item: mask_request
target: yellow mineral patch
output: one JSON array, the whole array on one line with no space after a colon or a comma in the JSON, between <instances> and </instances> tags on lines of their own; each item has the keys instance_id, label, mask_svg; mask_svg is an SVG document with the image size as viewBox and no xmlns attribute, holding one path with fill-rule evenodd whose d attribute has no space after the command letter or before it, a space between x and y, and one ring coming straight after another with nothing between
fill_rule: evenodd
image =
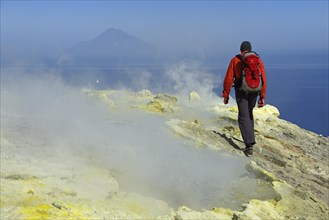
<instances>
[{"instance_id":1,"label":"yellow mineral patch","mask_svg":"<svg viewBox=\"0 0 329 220\"><path fill-rule=\"evenodd\" d=\"M280 182L273 182L274 188L277 192L281 194L282 198L281 200L277 202L276 206L276 210L283 216L290 219L299 219L303 218L308 219L328 219L329 211L326 205L321 201L317 199L309 192L296 189L287 184Z\"/></svg>"},{"instance_id":2,"label":"yellow mineral patch","mask_svg":"<svg viewBox=\"0 0 329 220\"><path fill-rule=\"evenodd\" d=\"M162 113L167 112L171 113L174 112L174 108L176 104L177 100L177 98L169 95L163 94L159 94L152 100L148 103L147 102L146 107L145 109L152 112L158 112Z\"/></svg>"},{"instance_id":3,"label":"yellow mineral patch","mask_svg":"<svg viewBox=\"0 0 329 220\"><path fill-rule=\"evenodd\" d=\"M230 115L229 117L228 115L228 119L230 119L232 121L237 121L237 117L235 117Z\"/></svg>"},{"instance_id":4,"label":"yellow mineral patch","mask_svg":"<svg viewBox=\"0 0 329 220\"><path fill-rule=\"evenodd\" d=\"M238 127L228 126L227 126L223 128L224 133L225 131L226 136L231 137L233 137L237 139L242 139L240 131Z\"/></svg>"},{"instance_id":5,"label":"yellow mineral patch","mask_svg":"<svg viewBox=\"0 0 329 220\"><path fill-rule=\"evenodd\" d=\"M24 219L28 220L37 219L78 219L80 220L85 219L89 219L90 218L85 216L81 213L86 212L87 208L82 206L69 204L61 205L56 204L55 206L53 202L53 204L41 204L34 206L26 206L20 207L19 211L18 212L22 215Z\"/></svg>"},{"instance_id":6,"label":"yellow mineral patch","mask_svg":"<svg viewBox=\"0 0 329 220\"><path fill-rule=\"evenodd\" d=\"M207 210L200 211L196 211L184 206L180 207L176 213L175 219L192 220L231 220L233 216L233 212L231 212L228 210L221 208L215 208L211 211Z\"/></svg>"},{"instance_id":7,"label":"yellow mineral patch","mask_svg":"<svg viewBox=\"0 0 329 220\"><path fill-rule=\"evenodd\" d=\"M24 219L50 219L51 217L50 211L52 208L50 205L46 204L41 204L37 206L28 207L30 206L20 208L19 213L23 215L24 217Z\"/></svg>"},{"instance_id":8,"label":"yellow mineral patch","mask_svg":"<svg viewBox=\"0 0 329 220\"><path fill-rule=\"evenodd\" d=\"M107 106L111 108L115 108L115 105L113 101L109 98L107 93L99 93L98 96Z\"/></svg>"},{"instance_id":9,"label":"yellow mineral patch","mask_svg":"<svg viewBox=\"0 0 329 220\"><path fill-rule=\"evenodd\" d=\"M238 107L236 106L234 106L228 109L229 111L234 113L238 113Z\"/></svg>"},{"instance_id":10,"label":"yellow mineral patch","mask_svg":"<svg viewBox=\"0 0 329 220\"><path fill-rule=\"evenodd\" d=\"M11 202L16 203L16 205L21 206L29 206L37 204L40 202L40 197L35 195L29 195L22 197L18 200L19 201L15 200Z\"/></svg>"},{"instance_id":11,"label":"yellow mineral patch","mask_svg":"<svg viewBox=\"0 0 329 220\"><path fill-rule=\"evenodd\" d=\"M197 92L193 91L191 93L190 91L189 97L189 101L196 101L201 100L201 98Z\"/></svg>"},{"instance_id":12,"label":"yellow mineral patch","mask_svg":"<svg viewBox=\"0 0 329 220\"><path fill-rule=\"evenodd\" d=\"M212 212L213 210L213 212L229 216L233 216L233 211L229 209L221 208L219 208L215 207L217 208L213 208Z\"/></svg>"},{"instance_id":13,"label":"yellow mineral patch","mask_svg":"<svg viewBox=\"0 0 329 220\"><path fill-rule=\"evenodd\" d=\"M253 161L250 161L250 162L246 164L246 170L247 170L252 173L253 173L258 177L265 180L270 182L277 181L278 181L278 178L273 174L263 169L259 166Z\"/></svg>"},{"instance_id":14,"label":"yellow mineral patch","mask_svg":"<svg viewBox=\"0 0 329 220\"><path fill-rule=\"evenodd\" d=\"M162 113L166 110L165 109L162 105L160 101L156 100L148 102L146 105L138 105L132 106L130 107L138 109L143 110L154 113Z\"/></svg>"},{"instance_id":15,"label":"yellow mineral patch","mask_svg":"<svg viewBox=\"0 0 329 220\"><path fill-rule=\"evenodd\" d=\"M241 219L263 219L274 220L285 219L275 210L275 206L271 202L265 201L255 200L251 200L247 206L246 204L246 209L241 217Z\"/></svg>"},{"instance_id":16,"label":"yellow mineral patch","mask_svg":"<svg viewBox=\"0 0 329 220\"><path fill-rule=\"evenodd\" d=\"M30 187L35 188L33 187L39 188L43 188L47 185L39 179L35 178L31 179L28 179L23 181L23 183L26 187Z\"/></svg>"},{"instance_id":17,"label":"yellow mineral patch","mask_svg":"<svg viewBox=\"0 0 329 220\"><path fill-rule=\"evenodd\" d=\"M280 113L278 109L276 107L269 105L265 105L264 107L260 108L255 108L253 109L254 115L256 119L260 119L264 121L271 117L279 117Z\"/></svg>"},{"instance_id":18,"label":"yellow mineral patch","mask_svg":"<svg viewBox=\"0 0 329 220\"><path fill-rule=\"evenodd\" d=\"M30 194L32 194L33 196L34 192L33 189L27 189L25 192L25 193Z\"/></svg>"},{"instance_id":19,"label":"yellow mineral patch","mask_svg":"<svg viewBox=\"0 0 329 220\"><path fill-rule=\"evenodd\" d=\"M278 192L281 196L290 196L292 189L293 188L289 185L279 181L273 181L272 183L273 187L277 193Z\"/></svg>"},{"instance_id":20,"label":"yellow mineral patch","mask_svg":"<svg viewBox=\"0 0 329 220\"><path fill-rule=\"evenodd\" d=\"M85 213L90 210L89 208L83 205L71 204L70 202L69 204L65 204L64 209L70 216L74 216L75 219L83 220L84 219L90 219L89 217L82 213Z\"/></svg>"},{"instance_id":21,"label":"yellow mineral patch","mask_svg":"<svg viewBox=\"0 0 329 220\"><path fill-rule=\"evenodd\" d=\"M164 108L160 101L156 100L152 101L150 101L146 106L146 110L153 112L164 112L165 109Z\"/></svg>"},{"instance_id":22,"label":"yellow mineral patch","mask_svg":"<svg viewBox=\"0 0 329 220\"><path fill-rule=\"evenodd\" d=\"M148 209L137 203L131 203L127 204L127 209L132 212L139 215L143 215L143 214L147 213Z\"/></svg>"}]
</instances>

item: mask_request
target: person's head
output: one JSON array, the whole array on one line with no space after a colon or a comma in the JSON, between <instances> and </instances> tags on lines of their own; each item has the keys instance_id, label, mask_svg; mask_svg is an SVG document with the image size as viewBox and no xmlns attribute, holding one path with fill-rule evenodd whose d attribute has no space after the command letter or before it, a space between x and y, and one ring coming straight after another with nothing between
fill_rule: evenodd
<instances>
[{"instance_id":1,"label":"person's head","mask_svg":"<svg viewBox=\"0 0 329 220\"><path fill-rule=\"evenodd\" d=\"M240 50L241 52L246 51L251 51L252 49L251 43L248 41L244 41L241 43Z\"/></svg>"}]
</instances>

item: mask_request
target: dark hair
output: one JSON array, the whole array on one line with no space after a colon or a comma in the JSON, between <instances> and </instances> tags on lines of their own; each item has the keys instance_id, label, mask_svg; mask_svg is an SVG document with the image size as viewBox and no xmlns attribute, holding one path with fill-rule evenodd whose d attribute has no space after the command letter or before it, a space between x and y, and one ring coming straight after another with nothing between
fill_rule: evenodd
<instances>
[{"instance_id":1,"label":"dark hair","mask_svg":"<svg viewBox=\"0 0 329 220\"><path fill-rule=\"evenodd\" d=\"M251 43L248 41L244 41L241 43L240 50L241 52L246 51L251 51L252 49Z\"/></svg>"}]
</instances>

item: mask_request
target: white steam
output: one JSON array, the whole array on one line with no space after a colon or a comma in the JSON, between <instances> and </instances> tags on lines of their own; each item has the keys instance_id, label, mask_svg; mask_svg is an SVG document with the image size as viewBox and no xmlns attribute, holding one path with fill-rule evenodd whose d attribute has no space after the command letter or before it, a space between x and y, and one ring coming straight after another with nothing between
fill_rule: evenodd
<instances>
[{"instance_id":1,"label":"white steam","mask_svg":"<svg viewBox=\"0 0 329 220\"><path fill-rule=\"evenodd\" d=\"M1 117L2 121L1 132L12 134L16 132L27 146L33 146L39 141L45 143L39 146L45 149L55 156L71 159L75 157L84 157L96 164L109 170L119 182L122 191L131 191L161 199L167 202L174 207L185 205L198 209L205 208L210 208L219 204L223 205L223 199L230 194L229 187L231 182L244 172L245 161L234 157L224 157L214 151L196 148L193 143L187 142L175 136L164 125L165 119L156 115L146 113L142 111L132 110L123 105L118 104L116 109L110 109L92 97L88 97L81 89L69 86L60 79L52 74L46 74L38 75L10 73L2 73L1 84ZM191 71L187 65L181 65L175 70L169 71L169 78L175 81L173 91L183 94L193 91L197 91L203 98L211 93L212 79L207 77L200 78L201 74ZM144 86L149 85L150 75L145 73L145 82L142 78L136 82ZM122 93L114 93L112 98L116 100L123 100L127 97Z\"/></svg>"}]
</instances>

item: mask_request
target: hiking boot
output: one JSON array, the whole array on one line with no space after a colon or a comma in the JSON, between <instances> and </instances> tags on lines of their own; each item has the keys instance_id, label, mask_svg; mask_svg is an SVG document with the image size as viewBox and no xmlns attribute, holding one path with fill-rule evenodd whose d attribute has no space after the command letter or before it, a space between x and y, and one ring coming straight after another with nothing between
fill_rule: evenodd
<instances>
[{"instance_id":1,"label":"hiking boot","mask_svg":"<svg viewBox=\"0 0 329 220\"><path fill-rule=\"evenodd\" d=\"M248 146L243 150L243 151L246 156L249 157L253 155L253 147L251 146L252 147Z\"/></svg>"}]
</instances>

